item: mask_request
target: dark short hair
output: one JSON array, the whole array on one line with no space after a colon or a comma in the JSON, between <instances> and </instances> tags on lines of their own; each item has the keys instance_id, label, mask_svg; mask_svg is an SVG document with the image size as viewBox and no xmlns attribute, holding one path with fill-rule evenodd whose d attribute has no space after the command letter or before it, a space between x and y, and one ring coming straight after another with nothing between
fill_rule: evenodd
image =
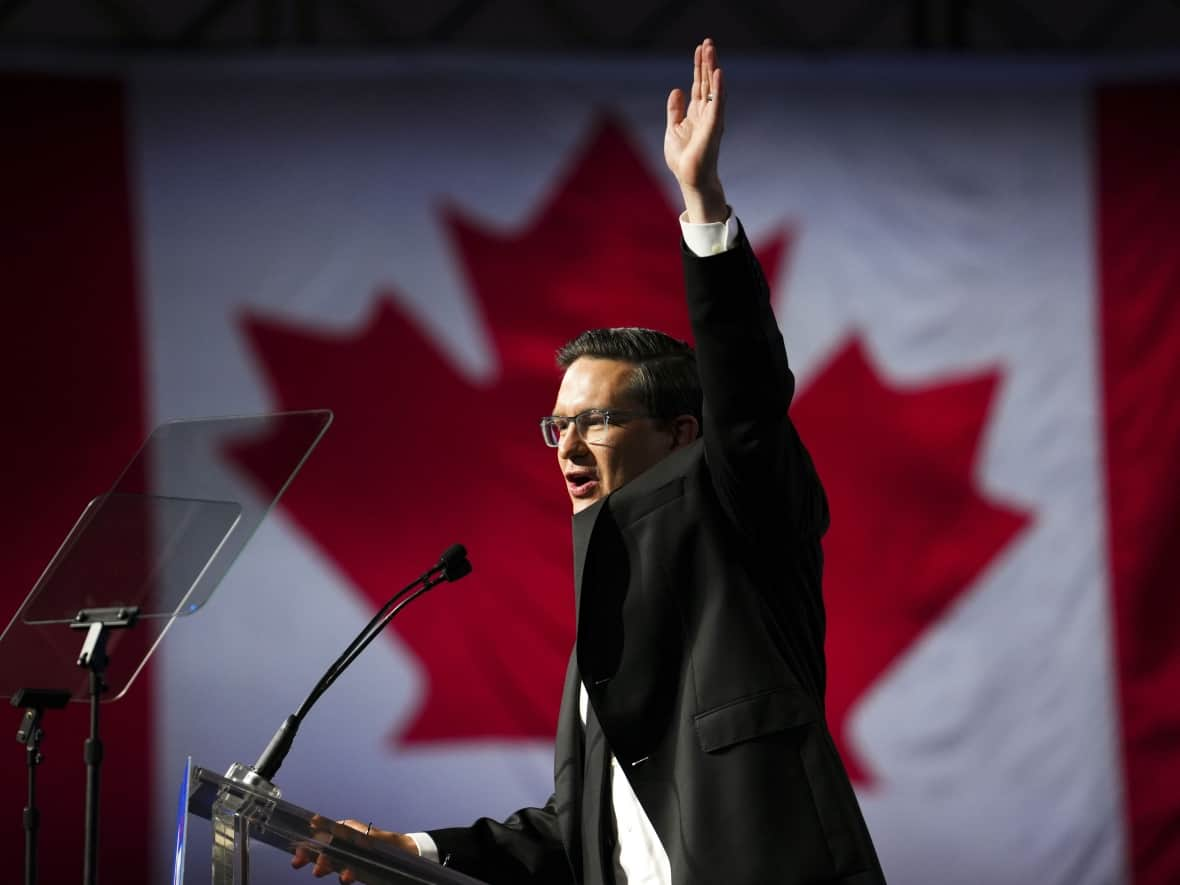
<instances>
[{"instance_id":1,"label":"dark short hair","mask_svg":"<svg viewBox=\"0 0 1180 885\"><path fill-rule=\"evenodd\" d=\"M562 346L556 353L557 366L564 370L581 357L624 361L635 364L635 371L631 380L630 393L642 403L653 418L669 419L688 414L702 420L702 393L693 348L687 343L655 330L636 327L589 329Z\"/></svg>"}]
</instances>

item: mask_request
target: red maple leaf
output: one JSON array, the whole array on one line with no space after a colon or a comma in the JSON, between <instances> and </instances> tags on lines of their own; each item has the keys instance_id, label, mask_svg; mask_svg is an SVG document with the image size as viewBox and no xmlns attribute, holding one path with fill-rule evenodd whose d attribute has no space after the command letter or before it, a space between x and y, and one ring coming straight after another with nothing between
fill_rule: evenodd
<instances>
[{"instance_id":1,"label":"red maple leaf","mask_svg":"<svg viewBox=\"0 0 1180 885\"><path fill-rule=\"evenodd\" d=\"M352 334L338 335L249 314L243 328L282 409L331 407L336 421L282 503L289 513L376 607L456 539L468 545L475 572L456 588L440 588L398 618L394 626L423 666L428 683L423 706L400 738L405 741L499 737L553 737L566 660L574 637L569 503L554 454L543 445L536 421L551 410L560 376L554 365L555 348L588 327L644 325L688 338L674 209L619 126L608 121L597 127L534 220L521 232L501 232L450 209L443 213L499 363L494 380L481 386L467 380L401 307L397 293L384 292L370 318ZM233 456L261 479L265 473L266 449L246 447ZM772 276L788 243L784 233L759 251Z\"/></svg>"},{"instance_id":2,"label":"red maple leaf","mask_svg":"<svg viewBox=\"0 0 1180 885\"><path fill-rule=\"evenodd\" d=\"M997 372L909 389L888 386L879 378L858 341L843 346L797 399L791 412L812 453L827 492L833 516L825 544L824 592L828 621L827 716L853 781L871 785L872 775L849 744L848 717L855 703L974 580L1028 522L1027 515L984 499L975 485L974 470L981 436L998 381Z\"/></svg>"},{"instance_id":3,"label":"red maple leaf","mask_svg":"<svg viewBox=\"0 0 1180 885\"><path fill-rule=\"evenodd\" d=\"M400 738L405 741L498 737L551 737L573 629L569 506L553 454L542 446L535 421L550 409L559 377L552 360L555 347L586 328L609 325L647 325L688 337L672 208L619 126L606 122L596 129L531 224L518 233L503 233L448 208L444 216L498 360L496 377L480 387L466 379L402 309L396 292L383 293L370 319L352 334L336 335L248 314L243 326L283 409L332 406L337 422L286 497L283 506L376 606L454 539L468 544L476 570L472 579L419 603L394 625L423 665L429 684L424 704ZM828 715L853 777L864 783L869 777L846 741L846 717L856 701L974 579L1025 522L1025 517L988 503L976 492L971 472L996 380L992 375L907 392L882 384L857 345L845 348L798 398L793 411L815 456L836 517L827 542ZM790 239L784 231L758 251L773 281ZM260 479L265 473L266 450L258 446L235 454Z\"/></svg>"}]
</instances>

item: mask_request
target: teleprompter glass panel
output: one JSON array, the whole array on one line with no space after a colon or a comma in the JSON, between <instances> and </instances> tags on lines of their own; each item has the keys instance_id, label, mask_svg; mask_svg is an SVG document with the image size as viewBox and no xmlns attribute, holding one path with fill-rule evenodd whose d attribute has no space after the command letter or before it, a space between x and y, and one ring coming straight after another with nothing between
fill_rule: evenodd
<instances>
[{"instance_id":1,"label":"teleprompter glass panel","mask_svg":"<svg viewBox=\"0 0 1180 885\"><path fill-rule=\"evenodd\" d=\"M175 618L201 608L330 425L331 412L321 410L266 415L166 422L155 429L108 493L90 503L0 638L0 697L10 697L22 688L64 690L75 700L88 699L88 673L76 665L85 633L67 626L84 609L135 606L140 618L132 628L112 630L107 643L106 701L122 696Z\"/></svg>"},{"instance_id":2,"label":"teleprompter glass panel","mask_svg":"<svg viewBox=\"0 0 1180 885\"><path fill-rule=\"evenodd\" d=\"M241 507L238 503L110 493L92 501L35 587L24 610L23 619L27 624L70 623L81 611L102 608L137 608L139 618L173 617L197 608L189 599L204 572L240 522Z\"/></svg>"}]
</instances>

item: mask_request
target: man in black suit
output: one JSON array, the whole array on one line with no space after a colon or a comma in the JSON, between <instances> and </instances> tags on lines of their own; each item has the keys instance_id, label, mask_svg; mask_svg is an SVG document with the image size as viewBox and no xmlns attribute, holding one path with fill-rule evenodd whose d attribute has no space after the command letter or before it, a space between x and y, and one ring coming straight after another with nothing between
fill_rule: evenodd
<instances>
[{"instance_id":1,"label":"man in black suit","mask_svg":"<svg viewBox=\"0 0 1180 885\"><path fill-rule=\"evenodd\" d=\"M521 810L503 822L483 818L472 826L406 835L372 829L373 835L492 883L551 883L697 885L772 883L876 885L884 880L857 802L825 723L821 537L828 526L827 498L788 414L794 383L760 266L728 205L716 170L726 94L713 43L707 40L695 50L692 96L675 89L668 98L665 157L685 196L683 257L688 304L697 350L650 329L587 331L558 352L564 374L552 414L541 421L543 436L555 451L574 509L577 640L568 670L556 740L555 790L545 807Z\"/></svg>"}]
</instances>

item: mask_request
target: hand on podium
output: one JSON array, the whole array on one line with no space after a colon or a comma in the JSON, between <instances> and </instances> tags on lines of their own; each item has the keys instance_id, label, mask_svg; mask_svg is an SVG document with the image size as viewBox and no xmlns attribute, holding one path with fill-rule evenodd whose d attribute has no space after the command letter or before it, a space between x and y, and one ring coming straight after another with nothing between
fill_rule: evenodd
<instances>
[{"instance_id":1,"label":"hand on podium","mask_svg":"<svg viewBox=\"0 0 1180 885\"><path fill-rule=\"evenodd\" d=\"M313 875L319 877L338 872L341 883L350 883L358 881L354 873L348 869L336 870L327 854L316 852L311 847L299 846L295 851L292 861L292 867L299 869L314 861ZM379 829L368 823L352 819L344 819L336 823L358 831L369 838L382 842L413 855L420 855L417 845L411 837L397 832ZM311 821L314 828L317 824L317 817ZM320 824L326 823L326 819L318 818Z\"/></svg>"}]
</instances>

